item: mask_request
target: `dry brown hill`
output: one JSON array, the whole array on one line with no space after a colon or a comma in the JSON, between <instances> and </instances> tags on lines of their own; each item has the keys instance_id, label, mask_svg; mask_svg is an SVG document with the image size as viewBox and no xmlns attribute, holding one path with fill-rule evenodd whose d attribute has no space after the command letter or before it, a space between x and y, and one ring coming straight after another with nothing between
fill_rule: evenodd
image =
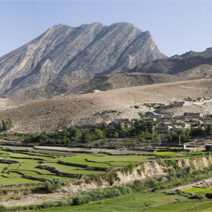
<instances>
[{"instance_id":1,"label":"dry brown hill","mask_svg":"<svg viewBox=\"0 0 212 212\"><path fill-rule=\"evenodd\" d=\"M100 75L91 80L86 83L84 83L69 91L69 93L71 93L80 94L93 92L95 90L99 90L103 91L121 88L139 86L151 84L161 83L177 81L178 78L174 76L166 74L157 74L151 73L153 74L143 73L118 73L116 74Z\"/></svg>"},{"instance_id":2,"label":"dry brown hill","mask_svg":"<svg viewBox=\"0 0 212 212\"><path fill-rule=\"evenodd\" d=\"M68 126L77 125L91 124L123 118L134 118L138 117L137 113L141 109L137 109L133 106L139 106L146 102L165 102L183 99L186 97L193 97L210 96L212 92L212 80L199 80L167 83L141 86L117 89L109 91L104 91L97 93L93 93L81 95L75 95L62 97L58 97L53 99L37 101L29 104L20 106L5 110L4 107L0 113L0 118L3 119L10 118L13 122L15 126L14 131L32 132L61 129Z\"/></svg>"},{"instance_id":3,"label":"dry brown hill","mask_svg":"<svg viewBox=\"0 0 212 212\"><path fill-rule=\"evenodd\" d=\"M182 80L188 80L205 79L212 79L212 65L206 64L202 64L204 65L200 65L183 72L180 73L176 75L174 75L179 81Z\"/></svg>"},{"instance_id":4,"label":"dry brown hill","mask_svg":"<svg viewBox=\"0 0 212 212\"><path fill-rule=\"evenodd\" d=\"M37 100L42 99L51 98L59 95L92 93L94 90L98 90L103 91L121 88L138 86L152 84L170 82L178 81L179 77L167 74L143 73L118 73L116 74L98 75L93 79L89 80L85 78L81 77L67 77L69 76L62 77L52 82L45 86L26 90L17 92L16 91L15 95L10 96L10 99L14 99L17 102L29 102L33 100Z\"/></svg>"},{"instance_id":5,"label":"dry brown hill","mask_svg":"<svg viewBox=\"0 0 212 212\"><path fill-rule=\"evenodd\" d=\"M37 100L42 99L51 98L55 96L67 94L82 94L91 93L95 90L103 91L116 89L121 88L139 86L153 84L172 82L192 80L203 79L212 79L212 65L205 64L193 68L175 75L154 73L141 73L137 72L133 73L122 73L102 75L98 75L93 79L89 80L85 78L77 76L73 77L67 77L69 76L62 77L52 82L45 86L26 90L17 92L15 94L9 97L16 100L14 101L25 102L29 102L33 100Z\"/></svg>"}]
</instances>

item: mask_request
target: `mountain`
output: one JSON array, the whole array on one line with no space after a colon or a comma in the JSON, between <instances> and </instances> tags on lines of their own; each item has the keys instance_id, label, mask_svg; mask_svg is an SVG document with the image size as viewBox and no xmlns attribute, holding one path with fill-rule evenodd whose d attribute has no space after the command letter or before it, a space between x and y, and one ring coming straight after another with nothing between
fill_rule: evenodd
<instances>
[{"instance_id":1,"label":"mountain","mask_svg":"<svg viewBox=\"0 0 212 212\"><path fill-rule=\"evenodd\" d=\"M177 75L181 77L181 79L187 80L190 79L211 78L212 74L212 48L209 48L202 52L197 52L191 51L181 55L176 55L172 57L157 60L150 62L144 63L137 66L131 70L132 72L153 73L159 73Z\"/></svg>"},{"instance_id":2,"label":"mountain","mask_svg":"<svg viewBox=\"0 0 212 212\"><path fill-rule=\"evenodd\" d=\"M11 95L24 90L36 90L52 84L62 83L67 75L70 88L75 87L85 81L92 78L97 74L106 73L115 73L134 68L136 65L165 57L158 49L148 31L143 32L132 25L128 23L116 23L109 26L105 26L99 23L85 24L78 27L72 27L60 24L50 28L44 33L30 42L16 50L0 58L0 95L3 96Z\"/></svg>"}]
</instances>

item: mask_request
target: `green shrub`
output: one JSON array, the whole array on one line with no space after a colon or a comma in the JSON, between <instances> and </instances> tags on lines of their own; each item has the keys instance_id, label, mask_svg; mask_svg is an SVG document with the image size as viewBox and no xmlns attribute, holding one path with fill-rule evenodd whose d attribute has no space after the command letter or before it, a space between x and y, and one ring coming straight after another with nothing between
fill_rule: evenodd
<instances>
[{"instance_id":1,"label":"green shrub","mask_svg":"<svg viewBox=\"0 0 212 212\"><path fill-rule=\"evenodd\" d=\"M50 192L54 192L55 191L61 187L61 180L58 178L52 178L54 179L50 179L46 181L45 182L45 186L46 190Z\"/></svg>"},{"instance_id":2,"label":"green shrub","mask_svg":"<svg viewBox=\"0 0 212 212\"><path fill-rule=\"evenodd\" d=\"M110 185L113 185L115 181L120 181L120 178L119 178L117 173L116 172L112 172L108 174L110 175L106 176L108 177L108 181Z\"/></svg>"},{"instance_id":3,"label":"green shrub","mask_svg":"<svg viewBox=\"0 0 212 212\"><path fill-rule=\"evenodd\" d=\"M86 204L92 201L91 195L87 194L81 194L83 195L78 195L78 196L73 198L73 205L79 205Z\"/></svg>"},{"instance_id":4,"label":"green shrub","mask_svg":"<svg viewBox=\"0 0 212 212\"><path fill-rule=\"evenodd\" d=\"M0 205L0 212L5 212L6 211L6 207L5 207L2 205Z\"/></svg>"},{"instance_id":5,"label":"green shrub","mask_svg":"<svg viewBox=\"0 0 212 212\"><path fill-rule=\"evenodd\" d=\"M127 173L131 174L132 174L132 173L134 166L131 162L129 165L128 163L128 165L123 168L125 169L123 169L125 174L129 174Z\"/></svg>"},{"instance_id":6,"label":"green shrub","mask_svg":"<svg viewBox=\"0 0 212 212\"><path fill-rule=\"evenodd\" d=\"M206 193L206 195L205 195L208 199L212 199L212 193Z\"/></svg>"},{"instance_id":7,"label":"green shrub","mask_svg":"<svg viewBox=\"0 0 212 212\"><path fill-rule=\"evenodd\" d=\"M42 209L43 208L55 207L56 205L56 203L55 202L47 201L48 202L44 202L42 205Z\"/></svg>"},{"instance_id":8,"label":"green shrub","mask_svg":"<svg viewBox=\"0 0 212 212\"><path fill-rule=\"evenodd\" d=\"M132 189L128 186L122 186L118 187L118 188L121 193L121 194L125 194L132 193Z\"/></svg>"},{"instance_id":9,"label":"green shrub","mask_svg":"<svg viewBox=\"0 0 212 212\"><path fill-rule=\"evenodd\" d=\"M13 126L12 121L9 119L5 120L7 121L3 120L1 122L1 128L0 126L1 131L6 131L12 128Z\"/></svg>"},{"instance_id":10,"label":"green shrub","mask_svg":"<svg viewBox=\"0 0 212 212\"><path fill-rule=\"evenodd\" d=\"M135 180L132 185L133 190L138 191L142 191L144 188L144 184L139 180Z\"/></svg>"},{"instance_id":11,"label":"green shrub","mask_svg":"<svg viewBox=\"0 0 212 212\"><path fill-rule=\"evenodd\" d=\"M57 207L58 206L68 206L72 205L73 202L69 200L62 200L58 201Z\"/></svg>"},{"instance_id":12,"label":"green shrub","mask_svg":"<svg viewBox=\"0 0 212 212\"><path fill-rule=\"evenodd\" d=\"M168 171L170 175L170 176L175 177L176 177L176 173L177 174L175 169L174 168L170 168L169 170L168 168Z\"/></svg>"},{"instance_id":13,"label":"green shrub","mask_svg":"<svg viewBox=\"0 0 212 212\"><path fill-rule=\"evenodd\" d=\"M156 181L153 179L148 180L146 183L145 183L147 187L154 188L156 185Z\"/></svg>"},{"instance_id":14,"label":"green shrub","mask_svg":"<svg viewBox=\"0 0 212 212\"><path fill-rule=\"evenodd\" d=\"M73 198L72 206L73 205L79 205L86 204L93 201L98 201L103 199L112 198L120 196L124 194L127 194L132 192L131 188L127 186L121 186L119 187L114 188L100 189L96 189L88 193L79 195Z\"/></svg>"},{"instance_id":15,"label":"green shrub","mask_svg":"<svg viewBox=\"0 0 212 212\"><path fill-rule=\"evenodd\" d=\"M200 193L197 193L189 197L191 199L196 199L201 200L205 198L205 195Z\"/></svg>"}]
</instances>

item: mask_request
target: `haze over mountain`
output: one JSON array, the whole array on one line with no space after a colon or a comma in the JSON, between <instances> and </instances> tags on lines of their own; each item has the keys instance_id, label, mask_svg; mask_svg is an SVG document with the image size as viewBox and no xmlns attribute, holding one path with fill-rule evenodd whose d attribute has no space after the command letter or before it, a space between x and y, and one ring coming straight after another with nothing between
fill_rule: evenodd
<instances>
[{"instance_id":1,"label":"haze over mountain","mask_svg":"<svg viewBox=\"0 0 212 212\"><path fill-rule=\"evenodd\" d=\"M10 95L20 91L31 89L36 89L47 86L51 83L55 83L67 76L70 88L75 87L85 81L94 77L95 74L108 73L115 73L134 68L136 65L165 57L158 49L153 41L149 32L142 32L131 24L127 23L117 23L109 26L105 26L99 23L81 25L78 27L72 27L60 24L50 28L44 33L27 44L14 51L0 58L0 95Z\"/></svg>"}]
</instances>

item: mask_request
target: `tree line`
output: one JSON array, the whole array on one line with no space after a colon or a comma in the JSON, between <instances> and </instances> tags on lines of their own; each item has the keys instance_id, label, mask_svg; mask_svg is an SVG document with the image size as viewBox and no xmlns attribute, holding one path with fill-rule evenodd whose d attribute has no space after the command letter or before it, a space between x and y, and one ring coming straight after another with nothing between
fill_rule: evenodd
<instances>
[{"instance_id":1,"label":"tree line","mask_svg":"<svg viewBox=\"0 0 212 212\"><path fill-rule=\"evenodd\" d=\"M100 139L105 141L110 138L131 138L136 140L142 143L149 143L154 142L160 140L161 136L160 134L155 132L154 129L156 125L156 122L149 120L136 120L131 128L125 127L123 123L119 123L113 126L108 125L104 124L101 126L95 127L88 129L82 129L75 127L71 127L66 129L62 131L58 131L52 132L46 131L42 133L37 133L26 136L24 140L25 143L29 143L41 145L59 145L68 146L74 144L87 144ZM178 143L180 138L181 143L187 142L197 137L202 137L212 135L212 130L211 125L206 126L208 127L204 127L200 126L194 128L188 129L180 129L176 131L172 132L168 132L162 135L163 140L172 143Z\"/></svg>"}]
</instances>

